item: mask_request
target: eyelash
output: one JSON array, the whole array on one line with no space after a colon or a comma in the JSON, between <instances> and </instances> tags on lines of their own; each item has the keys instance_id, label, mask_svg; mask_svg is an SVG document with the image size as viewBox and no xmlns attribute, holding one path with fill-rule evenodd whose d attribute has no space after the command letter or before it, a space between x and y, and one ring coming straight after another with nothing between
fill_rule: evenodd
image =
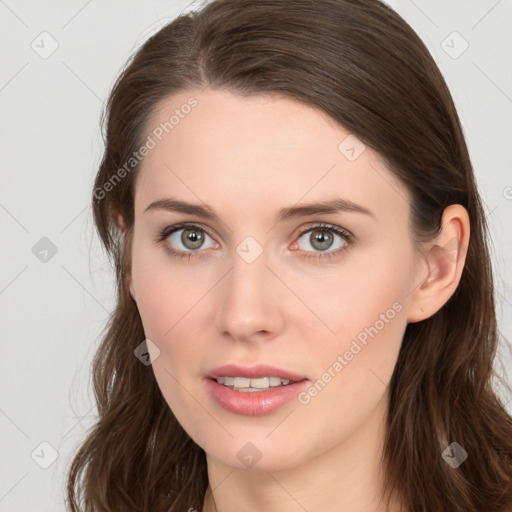
<instances>
[{"instance_id":1,"label":"eyelash","mask_svg":"<svg viewBox=\"0 0 512 512\"><path fill-rule=\"evenodd\" d=\"M353 235L345 229L326 223L319 223L309 226L300 232L296 238L299 239L306 233L322 228L322 230L333 232L341 237L346 244L332 252L321 253L310 251L306 251L313 254L306 254L302 256L306 258L330 259L338 256L346 250L353 242ZM196 224L181 223L171 226L165 227L157 236L156 243L162 243L173 233L182 229L191 229L208 234L211 238L215 237L206 229ZM193 251L180 251L167 246L164 248L174 257L182 259L184 258L201 257L201 250Z\"/></svg>"}]
</instances>

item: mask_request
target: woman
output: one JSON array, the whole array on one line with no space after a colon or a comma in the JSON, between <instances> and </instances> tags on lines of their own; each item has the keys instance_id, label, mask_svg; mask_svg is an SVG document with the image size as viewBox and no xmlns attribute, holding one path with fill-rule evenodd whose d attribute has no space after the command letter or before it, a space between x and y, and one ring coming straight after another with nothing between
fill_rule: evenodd
<instances>
[{"instance_id":1,"label":"woman","mask_svg":"<svg viewBox=\"0 0 512 512\"><path fill-rule=\"evenodd\" d=\"M491 386L497 331L486 223L460 123L447 86L422 41L394 11L378 0L215 0L196 12L179 17L145 42L116 82L107 107L106 148L93 190L94 219L101 238L116 268L118 301L92 368L100 418L69 468L68 497L71 511L334 511L369 512L512 511L512 421Z\"/></svg>"}]
</instances>

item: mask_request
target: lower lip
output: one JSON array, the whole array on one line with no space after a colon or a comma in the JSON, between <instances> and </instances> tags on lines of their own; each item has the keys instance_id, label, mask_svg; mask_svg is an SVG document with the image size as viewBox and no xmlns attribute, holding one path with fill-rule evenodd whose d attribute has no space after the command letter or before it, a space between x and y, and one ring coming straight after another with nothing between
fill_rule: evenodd
<instances>
[{"instance_id":1,"label":"lower lip","mask_svg":"<svg viewBox=\"0 0 512 512\"><path fill-rule=\"evenodd\" d=\"M220 384L215 380L208 378L206 382L207 389L210 395L215 401L219 405L229 412L249 416L258 416L270 413L290 402L303 390L307 387L307 379L289 385L272 388L262 391L248 392L235 391L227 387Z\"/></svg>"}]
</instances>

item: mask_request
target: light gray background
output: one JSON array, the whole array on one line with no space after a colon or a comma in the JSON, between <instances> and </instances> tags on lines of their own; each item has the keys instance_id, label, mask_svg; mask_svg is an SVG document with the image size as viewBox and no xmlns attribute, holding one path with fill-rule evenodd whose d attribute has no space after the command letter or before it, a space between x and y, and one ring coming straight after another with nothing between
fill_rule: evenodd
<instances>
[{"instance_id":1,"label":"light gray background","mask_svg":"<svg viewBox=\"0 0 512 512\"><path fill-rule=\"evenodd\" d=\"M99 340L98 336L114 304L114 286L110 267L94 233L89 203L92 180L101 157L102 142L99 130L100 111L114 80L127 58L146 38L188 6L189 1L48 1L0 0L0 99L2 118L0 129L1 162L0 221L2 240L0 255L1 366L0 425L0 512L64 511L64 475L72 455L95 417L89 378L90 363ZM416 30L432 52L451 89L462 120L477 178L487 207L494 244L493 255L497 277L500 330L504 337L497 369L502 373L512 373L512 360L505 339L512 339L512 230L509 223L512 218L512 47L511 42L512 4L510 0L450 0L445 2L397 0L389 2ZM32 249L45 236L58 248L56 254L41 262ZM40 54L51 49L54 39L59 47L45 59ZM51 463L55 449L59 456L46 470L40 467Z\"/></svg>"}]
</instances>

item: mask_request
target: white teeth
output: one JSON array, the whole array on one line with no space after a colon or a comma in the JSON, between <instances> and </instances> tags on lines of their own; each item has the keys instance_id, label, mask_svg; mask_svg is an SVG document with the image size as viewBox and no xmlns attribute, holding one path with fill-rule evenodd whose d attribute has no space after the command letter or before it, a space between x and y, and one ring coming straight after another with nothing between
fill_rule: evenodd
<instances>
[{"instance_id":1,"label":"white teeth","mask_svg":"<svg viewBox=\"0 0 512 512\"><path fill-rule=\"evenodd\" d=\"M246 385L242 386L238 385L235 380L235 387L249 387L261 389L270 387L269 383L270 379L269 377L265 377L261 378L251 379L245 379L250 381L249 382L248 386Z\"/></svg>"},{"instance_id":2,"label":"white teeth","mask_svg":"<svg viewBox=\"0 0 512 512\"><path fill-rule=\"evenodd\" d=\"M234 379L234 387L239 388L244 388L251 387L251 380L250 378L236 377Z\"/></svg>"},{"instance_id":3,"label":"white teeth","mask_svg":"<svg viewBox=\"0 0 512 512\"><path fill-rule=\"evenodd\" d=\"M270 386L273 387L281 385L281 379L277 377L270 377Z\"/></svg>"},{"instance_id":4,"label":"white teeth","mask_svg":"<svg viewBox=\"0 0 512 512\"><path fill-rule=\"evenodd\" d=\"M257 391L263 389L270 389L271 387L275 387L287 385L294 382L287 379L282 379L278 377L263 377L257 378L233 377L226 377L219 377L216 379L218 383L228 387L232 387L240 391Z\"/></svg>"}]
</instances>

